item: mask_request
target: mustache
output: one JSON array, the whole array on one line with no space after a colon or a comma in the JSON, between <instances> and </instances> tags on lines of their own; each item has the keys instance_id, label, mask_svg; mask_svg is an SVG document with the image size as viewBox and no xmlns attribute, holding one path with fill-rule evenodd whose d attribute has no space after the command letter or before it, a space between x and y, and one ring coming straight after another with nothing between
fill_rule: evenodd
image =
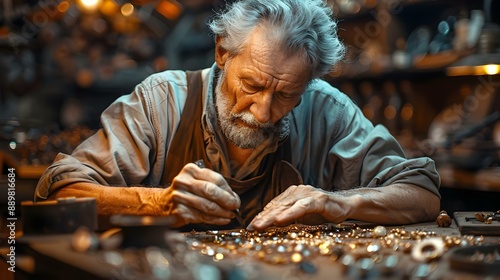
<instances>
[{"instance_id":1,"label":"mustache","mask_svg":"<svg viewBox=\"0 0 500 280\"><path fill-rule=\"evenodd\" d=\"M244 112L240 113L236 113L238 114L232 113L230 115L230 120L233 122L237 122L235 121L240 120L249 125L264 129L271 129L275 128L275 124L271 122L261 123L257 121L253 115L249 112Z\"/></svg>"}]
</instances>

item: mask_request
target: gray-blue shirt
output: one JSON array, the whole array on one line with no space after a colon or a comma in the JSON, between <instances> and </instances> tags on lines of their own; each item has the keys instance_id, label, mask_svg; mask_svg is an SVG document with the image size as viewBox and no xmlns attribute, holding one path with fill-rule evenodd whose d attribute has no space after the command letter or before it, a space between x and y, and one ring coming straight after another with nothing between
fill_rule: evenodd
<instances>
[{"instance_id":1,"label":"gray-blue shirt","mask_svg":"<svg viewBox=\"0 0 500 280\"><path fill-rule=\"evenodd\" d=\"M407 159L399 144L383 125L374 126L348 97L326 82L318 79L311 82L304 93L301 102L287 117L286 131L269 139L259 146L239 170L231 170L224 143L217 128L212 97L216 65L202 71L205 108L202 121L207 147L207 154L214 169L224 175L239 179L254 175L258 172L259 164L266 154L276 151L278 142L283 134L289 134L292 151L291 162L301 173L304 183L330 191L343 190L361 187L375 187L398 183L405 183L420 186L438 195L440 180L433 160L427 157ZM139 84L132 93L119 98L104 111L101 117L102 128L76 148L71 155L60 153L42 176L35 191L35 200L45 199L57 189L76 182L90 182L112 186L159 186L164 168L169 145L178 126L187 95L186 72L170 70L152 75Z\"/></svg>"}]
</instances>

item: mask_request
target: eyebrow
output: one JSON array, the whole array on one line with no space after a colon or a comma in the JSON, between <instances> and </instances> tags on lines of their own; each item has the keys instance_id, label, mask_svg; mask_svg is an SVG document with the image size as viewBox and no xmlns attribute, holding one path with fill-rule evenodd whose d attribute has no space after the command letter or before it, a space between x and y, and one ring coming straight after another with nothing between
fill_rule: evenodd
<instances>
[{"instance_id":1,"label":"eyebrow","mask_svg":"<svg viewBox=\"0 0 500 280\"><path fill-rule=\"evenodd\" d=\"M255 79L255 77L251 75L247 75L246 73L242 75L241 74L240 79L248 83L252 86L261 88L265 88L265 85L261 85L263 84L258 81L260 80ZM304 90L299 87L295 87L291 89L286 91L282 90L275 91L277 92L281 92L288 95L298 95L302 94Z\"/></svg>"}]
</instances>

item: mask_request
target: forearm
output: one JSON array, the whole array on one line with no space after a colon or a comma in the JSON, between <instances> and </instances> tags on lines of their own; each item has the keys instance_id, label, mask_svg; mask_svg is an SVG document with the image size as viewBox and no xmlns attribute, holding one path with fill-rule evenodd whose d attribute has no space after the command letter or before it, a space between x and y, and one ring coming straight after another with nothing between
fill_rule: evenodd
<instances>
[{"instance_id":1,"label":"forearm","mask_svg":"<svg viewBox=\"0 0 500 280\"><path fill-rule=\"evenodd\" d=\"M112 187L89 183L75 183L59 189L51 195L51 198L68 197L96 197L97 209L98 214L107 216L116 214L131 215L160 215L161 213L156 202L156 197L165 190L161 188L135 187Z\"/></svg>"},{"instance_id":2,"label":"forearm","mask_svg":"<svg viewBox=\"0 0 500 280\"><path fill-rule=\"evenodd\" d=\"M336 192L329 196L328 202L325 211L335 213L334 208L339 206L345 209L349 209L346 214L346 219L350 219L359 220L382 224L405 224L421 222L433 220L438 214L440 210L440 199L433 193L415 185L408 185L396 184L388 186L376 188L361 188L352 190Z\"/></svg>"}]
</instances>

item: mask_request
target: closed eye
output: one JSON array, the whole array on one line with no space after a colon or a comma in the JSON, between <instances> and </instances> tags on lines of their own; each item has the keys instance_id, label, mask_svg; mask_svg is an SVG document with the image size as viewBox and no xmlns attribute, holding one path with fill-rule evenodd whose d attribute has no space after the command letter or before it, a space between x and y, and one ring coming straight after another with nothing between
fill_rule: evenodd
<instances>
[{"instance_id":1,"label":"closed eye","mask_svg":"<svg viewBox=\"0 0 500 280\"><path fill-rule=\"evenodd\" d=\"M262 90L263 88L260 86L252 84L244 80L242 82L242 87L245 92L249 94L254 94Z\"/></svg>"},{"instance_id":2,"label":"closed eye","mask_svg":"<svg viewBox=\"0 0 500 280\"><path fill-rule=\"evenodd\" d=\"M275 96L280 100L287 102L288 101L292 101L298 98L299 96L300 95L287 93L281 92L276 92Z\"/></svg>"}]
</instances>

